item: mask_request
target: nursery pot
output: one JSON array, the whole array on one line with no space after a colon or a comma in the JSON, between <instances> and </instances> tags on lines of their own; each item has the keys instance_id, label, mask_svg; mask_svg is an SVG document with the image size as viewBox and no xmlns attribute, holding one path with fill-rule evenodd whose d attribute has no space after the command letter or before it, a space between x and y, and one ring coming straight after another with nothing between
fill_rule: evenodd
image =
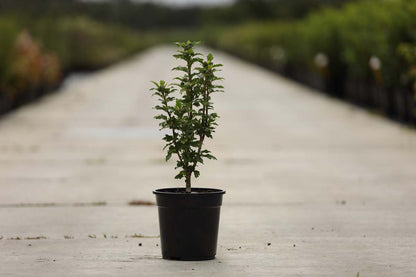
<instances>
[{"instance_id":1,"label":"nursery pot","mask_svg":"<svg viewBox=\"0 0 416 277\"><path fill-rule=\"evenodd\" d=\"M220 209L222 202L222 198L225 191L217 189L201 188L192 188L192 193L186 193L184 188L166 188L153 191L156 196L156 200L158 208L161 243L162 255L164 259L183 260L205 260L214 259L216 254L218 231L220 215Z\"/></svg>"}]
</instances>

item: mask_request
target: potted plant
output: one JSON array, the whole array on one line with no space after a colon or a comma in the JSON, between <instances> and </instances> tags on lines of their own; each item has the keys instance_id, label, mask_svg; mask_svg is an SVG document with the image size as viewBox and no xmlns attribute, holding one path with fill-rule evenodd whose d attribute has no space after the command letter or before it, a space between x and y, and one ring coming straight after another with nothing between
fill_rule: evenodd
<instances>
[{"instance_id":1,"label":"potted plant","mask_svg":"<svg viewBox=\"0 0 416 277\"><path fill-rule=\"evenodd\" d=\"M179 49L173 56L177 59L184 61L184 65L177 66L172 70L182 72L183 76L174 78L178 83L169 84L164 81L154 82L153 95L158 97L159 104L153 107L161 113L154 117L160 121L159 126L163 129L169 129L163 139L166 143L166 161L176 156L176 167L179 171L175 178L185 180L185 188L166 188L154 190L158 207L162 254L164 259L188 260L206 260L215 258L220 210L224 190L207 188L195 188L191 186L192 175L196 178L200 175L198 166L203 164L204 159L216 159L209 150L203 147L204 140L212 137L218 116L213 110L211 95L216 92L222 91L223 87L215 83L222 79L215 75L222 65L213 63L213 55L209 53L204 60L202 54L195 52L194 47L199 43L189 41L182 43L176 43Z\"/></svg>"}]
</instances>

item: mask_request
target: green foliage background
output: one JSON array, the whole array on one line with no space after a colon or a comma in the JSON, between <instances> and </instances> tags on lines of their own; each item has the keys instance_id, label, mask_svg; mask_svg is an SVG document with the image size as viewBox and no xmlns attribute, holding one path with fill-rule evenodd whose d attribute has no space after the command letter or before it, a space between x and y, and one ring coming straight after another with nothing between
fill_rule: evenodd
<instances>
[{"instance_id":1,"label":"green foliage background","mask_svg":"<svg viewBox=\"0 0 416 277\"><path fill-rule=\"evenodd\" d=\"M388 115L416 123L414 91L414 70L416 66L412 50L416 45L416 1L399 0L395 1L370 0L347 3L340 8L326 7L297 20L283 20L253 21L217 29L208 29L206 38L210 45L267 67L317 88L380 111ZM316 60L324 56L327 62L324 67L318 64ZM374 62L378 63L381 68L372 68Z\"/></svg>"},{"instance_id":2,"label":"green foliage background","mask_svg":"<svg viewBox=\"0 0 416 277\"><path fill-rule=\"evenodd\" d=\"M127 0L93 3L70 0L2 0L0 6L0 112L6 105L19 105L19 95L24 95L28 91L39 91L51 86L52 77L42 78L44 70L57 79L53 82L58 85L61 79L52 71L59 71L61 76L76 70L90 70L100 68L127 57L151 45L176 41L201 40L212 46L257 63L312 86L388 114L406 114L405 119L416 121L415 116L409 113L415 107L413 94L415 61L411 54L416 44L416 1L402 0L389 1L381 0L348 1L342 0L299 0L283 1L261 0L239 0L232 6L202 8L198 7L173 8L158 6L150 3L136 4ZM27 61L15 60L16 40L23 30L27 30L40 53L27 53ZM17 70L25 63L36 63L36 55L49 55L57 58L59 65L52 63L50 67L33 67L32 71ZM382 66L377 69L369 67L370 60L378 62Z\"/></svg>"}]
</instances>

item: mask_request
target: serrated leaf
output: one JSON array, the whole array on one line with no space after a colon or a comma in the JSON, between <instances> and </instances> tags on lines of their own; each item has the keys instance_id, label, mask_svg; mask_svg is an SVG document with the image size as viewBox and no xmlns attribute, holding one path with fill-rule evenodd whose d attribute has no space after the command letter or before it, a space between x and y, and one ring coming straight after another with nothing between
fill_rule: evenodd
<instances>
[{"instance_id":1,"label":"serrated leaf","mask_svg":"<svg viewBox=\"0 0 416 277\"><path fill-rule=\"evenodd\" d=\"M198 178L200 176L200 172L197 170L195 170L194 173L195 178Z\"/></svg>"},{"instance_id":2,"label":"serrated leaf","mask_svg":"<svg viewBox=\"0 0 416 277\"><path fill-rule=\"evenodd\" d=\"M213 57L212 53L209 53L207 56L207 60L210 61L214 60L213 59Z\"/></svg>"},{"instance_id":3,"label":"serrated leaf","mask_svg":"<svg viewBox=\"0 0 416 277\"><path fill-rule=\"evenodd\" d=\"M165 159L166 162L169 161L172 155L172 153L170 152L168 152Z\"/></svg>"}]
</instances>

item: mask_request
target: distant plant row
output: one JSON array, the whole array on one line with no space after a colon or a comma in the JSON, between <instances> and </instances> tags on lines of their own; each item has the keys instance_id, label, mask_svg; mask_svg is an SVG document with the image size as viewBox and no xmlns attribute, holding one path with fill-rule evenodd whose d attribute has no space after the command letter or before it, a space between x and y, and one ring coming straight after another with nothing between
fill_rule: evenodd
<instances>
[{"instance_id":1,"label":"distant plant row","mask_svg":"<svg viewBox=\"0 0 416 277\"><path fill-rule=\"evenodd\" d=\"M312 13L305 19L288 22L271 22L249 23L223 29L211 29L206 40L212 45L276 70L286 75L316 88L377 110L401 120L415 122L415 114L416 46L416 1L399 0L395 1L373 0L375 1L361 1L349 3L340 9L329 8Z\"/></svg>"},{"instance_id":2,"label":"distant plant row","mask_svg":"<svg viewBox=\"0 0 416 277\"><path fill-rule=\"evenodd\" d=\"M0 19L0 114L31 100L51 90L61 83L62 78L66 73L76 70L90 70L102 67L119 60L149 45L149 40L123 28L110 25L104 25L83 17L61 18L42 18L28 21L17 16L3 15Z\"/></svg>"},{"instance_id":3,"label":"distant plant row","mask_svg":"<svg viewBox=\"0 0 416 277\"><path fill-rule=\"evenodd\" d=\"M278 18L292 19L303 17L311 11L324 6L338 6L350 0L298 0L282 1L260 0L236 0L233 4L221 6L210 6L200 7L196 6L178 5L174 7L158 4L158 2L169 2L173 3L176 1L145 1L123 0L99 1L61 0L1 0L0 5L0 12L23 14L31 18L55 16L60 17L67 16L71 17L81 15L105 23L122 25L135 30L142 30L149 29L153 30L179 28L194 28L206 25L223 25L239 23L249 20L268 20Z\"/></svg>"}]
</instances>

